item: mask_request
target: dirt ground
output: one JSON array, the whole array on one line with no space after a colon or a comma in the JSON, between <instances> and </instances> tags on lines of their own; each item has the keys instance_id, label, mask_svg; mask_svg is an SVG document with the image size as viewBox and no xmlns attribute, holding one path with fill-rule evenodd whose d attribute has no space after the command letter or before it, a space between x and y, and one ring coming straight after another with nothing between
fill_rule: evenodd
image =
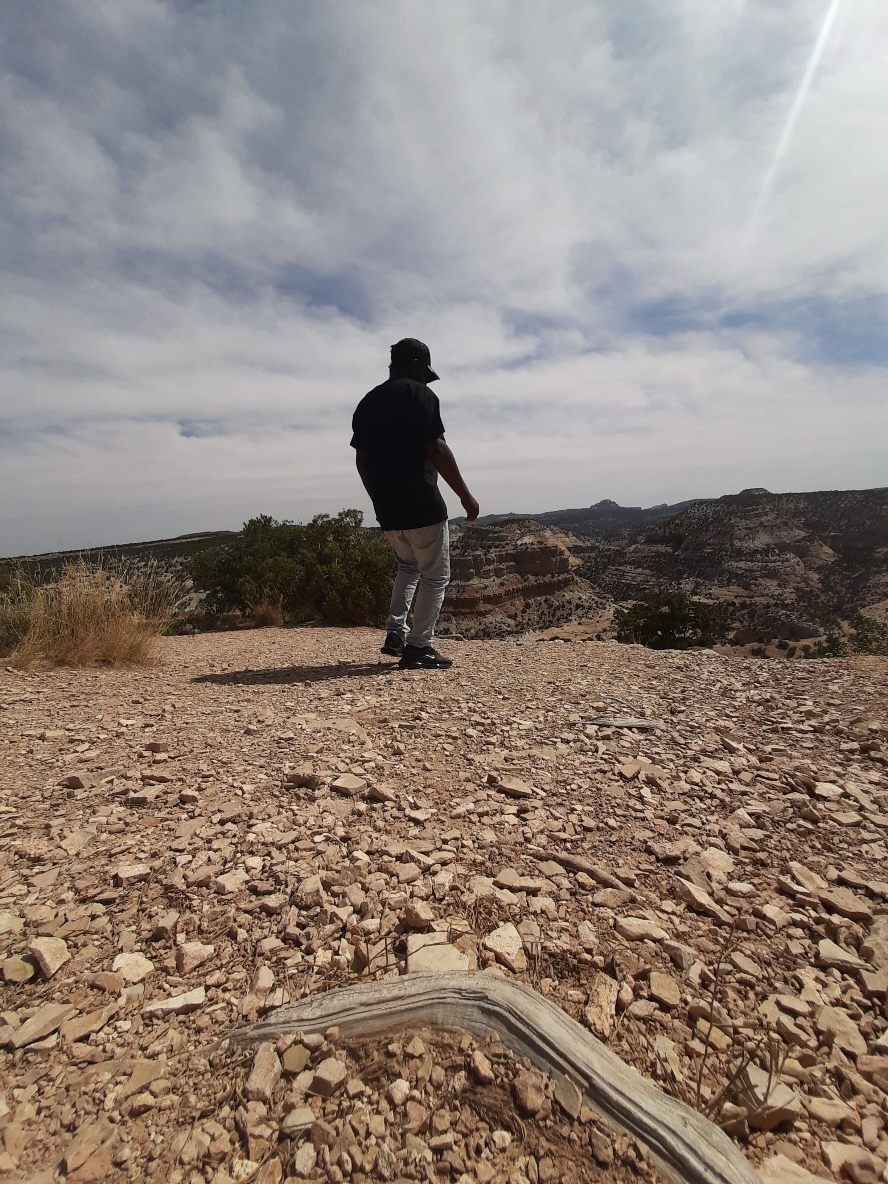
<instances>
[{"instance_id":1,"label":"dirt ground","mask_svg":"<svg viewBox=\"0 0 888 1184\"><path fill-rule=\"evenodd\" d=\"M361 1046L307 1037L250 1050L222 1041L231 1030L307 993L412 970L459 969L516 977L541 991L659 1085L721 1123L771 1184L821 1177L867 1184L881 1179L888 1156L888 783L885 748L888 663L881 659L775 662L586 642L441 642L456 661L451 672L399 672L377 653L380 636L368 630L267 630L164 639L152 668L0 673L0 1181L148 1181L421 1180L487 1184L658 1179L640 1146L605 1131L587 1105L570 1114L554 1096L553 1083L498 1045L425 1031Z\"/></svg>"}]
</instances>

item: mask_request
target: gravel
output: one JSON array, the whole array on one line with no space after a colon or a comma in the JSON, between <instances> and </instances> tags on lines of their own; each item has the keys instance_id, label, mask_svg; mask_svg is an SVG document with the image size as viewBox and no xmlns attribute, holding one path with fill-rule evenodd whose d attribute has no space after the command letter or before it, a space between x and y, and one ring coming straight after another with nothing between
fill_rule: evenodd
<instances>
[{"instance_id":1,"label":"gravel","mask_svg":"<svg viewBox=\"0 0 888 1184\"><path fill-rule=\"evenodd\" d=\"M452 671L402 673L377 660L379 634L365 630L268 630L165 639L158 667L0 674L0 1181L63 1169L69 1180L229 1181L450 1179L469 1184L657 1178L639 1147L598 1127L588 1107L497 1045L429 1031L346 1047L335 1036L240 1052L224 1041L230 1029L306 993L416 969L457 968L517 977L546 994L664 1088L713 1115L765 1172L877 1181L888 1159L888 782L885 753L888 665L881 659L775 662L597 643L441 642L455 660ZM604 717L658 721L657 729L597 723Z\"/></svg>"}]
</instances>

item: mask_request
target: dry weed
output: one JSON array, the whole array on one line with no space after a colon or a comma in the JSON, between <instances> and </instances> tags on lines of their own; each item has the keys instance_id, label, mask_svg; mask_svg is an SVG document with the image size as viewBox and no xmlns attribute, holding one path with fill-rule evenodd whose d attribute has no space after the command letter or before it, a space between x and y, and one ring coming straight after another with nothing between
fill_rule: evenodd
<instances>
[{"instance_id":1,"label":"dry weed","mask_svg":"<svg viewBox=\"0 0 888 1184\"><path fill-rule=\"evenodd\" d=\"M168 628L181 594L179 586L155 566L137 570L111 570L81 561L66 567L55 582L33 585L22 579L4 596L0 614L5 633L16 641L9 660L16 668L25 669L40 661L58 665L81 666L100 662L144 665L150 662L157 639Z\"/></svg>"},{"instance_id":2,"label":"dry weed","mask_svg":"<svg viewBox=\"0 0 888 1184\"><path fill-rule=\"evenodd\" d=\"M0 571L0 630L0 654L7 657L20 642L27 629L30 602L33 591L33 584L19 571Z\"/></svg>"},{"instance_id":3,"label":"dry weed","mask_svg":"<svg viewBox=\"0 0 888 1184\"><path fill-rule=\"evenodd\" d=\"M479 897L468 893L468 899L458 899L453 902L453 911L455 916L464 918L469 927L480 941L503 921L508 919L510 915L509 908L492 896Z\"/></svg>"},{"instance_id":4,"label":"dry weed","mask_svg":"<svg viewBox=\"0 0 888 1184\"><path fill-rule=\"evenodd\" d=\"M284 616L280 601L274 602L265 601L256 605L252 609L252 615L254 623L257 627L278 627L283 624Z\"/></svg>"},{"instance_id":5,"label":"dry weed","mask_svg":"<svg viewBox=\"0 0 888 1184\"><path fill-rule=\"evenodd\" d=\"M712 1031L717 1028L733 1033L736 1022L724 1023L716 1021L715 1014L719 1006L726 1010L729 1002L724 994L724 976L730 955L740 944L740 935L732 922L717 955L715 968L704 996L709 1005L709 1020L696 1073L691 1082L662 1055L648 1034L644 1033L649 1055L666 1089L705 1117L736 1135L738 1131L730 1129L738 1124L736 1112L725 1118L726 1106L740 1093L747 1069L752 1064L758 1064L769 1072L764 1095L770 1095L773 1082L779 1081L789 1049L759 1015L751 1018L752 1037L720 1053L716 1052L712 1040ZM776 968L772 965L763 980L765 995L778 993Z\"/></svg>"}]
</instances>

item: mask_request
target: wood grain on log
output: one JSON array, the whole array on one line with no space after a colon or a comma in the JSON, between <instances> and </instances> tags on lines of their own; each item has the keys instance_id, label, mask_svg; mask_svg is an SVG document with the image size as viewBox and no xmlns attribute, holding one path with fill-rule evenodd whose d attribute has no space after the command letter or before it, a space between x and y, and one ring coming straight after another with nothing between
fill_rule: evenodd
<instances>
[{"instance_id":1,"label":"wood grain on log","mask_svg":"<svg viewBox=\"0 0 888 1184\"><path fill-rule=\"evenodd\" d=\"M565 853L550 851L531 845L526 845L523 849L526 854L541 862L551 860L570 870L577 872L583 872L603 886L626 891L626 886L617 878L598 866L580 857Z\"/></svg>"},{"instance_id":2,"label":"wood grain on log","mask_svg":"<svg viewBox=\"0 0 888 1184\"><path fill-rule=\"evenodd\" d=\"M589 721L596 726L604 728L608 727L627 728L642 730L670 730L660 722L644 718L634 717L624 717L602 714Z\"/></svg>"},{"instance_id":3,"label":"wood grain on log","mask_svg":"<svg viewBox=\"0 0 888 1184\"><path fill-rule=\"evenodd\" d=\"M238 1043L272 1040L286 1033L322 1033L335 1025L344 1039L380 1035L407 1028L432 1027L485 1037L495 1033L516 1055L525 1057L556 1080L566 1077L580 1089L587 1101L608 1125L627 1132L646 1148L664 1174L677 1184L758 1184L757 1174L734 1143L715 1125L644 1078L553 1003L526 986L491 974L415 974L318 993L270 1013L263 1021L232 1032L231 1039Z\"/></svg>"}]
</instances>

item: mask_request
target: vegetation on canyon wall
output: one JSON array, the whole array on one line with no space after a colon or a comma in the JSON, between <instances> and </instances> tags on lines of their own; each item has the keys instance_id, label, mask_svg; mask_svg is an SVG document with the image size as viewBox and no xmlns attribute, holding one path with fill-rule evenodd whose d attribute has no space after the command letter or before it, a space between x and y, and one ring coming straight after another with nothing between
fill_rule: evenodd
<instances>
[{"instance_id":1,"label":"vegetation on canyon wall","mask_svg":"<svg viewBox=\"0 0 888 1184\"><path fill-rule=\"evenodd\" d=\"M728 613L724 605L707 603L667 592L647 596L626 607L617 608L615 615L616 637L619 642L640 644L655 649L686 649L694 647L710 647L724 638L729 627Z\"/></svg>"}]
</instances>

